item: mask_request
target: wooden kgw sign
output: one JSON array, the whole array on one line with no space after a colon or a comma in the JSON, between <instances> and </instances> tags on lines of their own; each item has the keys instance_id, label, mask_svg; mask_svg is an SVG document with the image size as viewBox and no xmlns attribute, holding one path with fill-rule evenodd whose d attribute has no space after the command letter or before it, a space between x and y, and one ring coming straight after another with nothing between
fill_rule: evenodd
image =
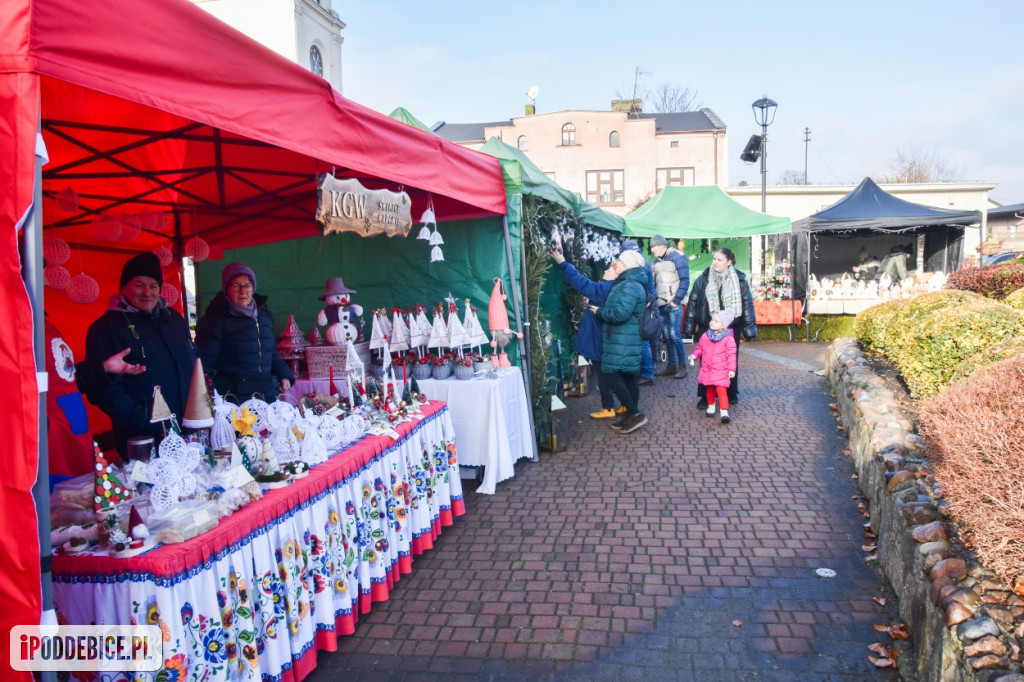
<instances>
[{"instance_id":1,"label":"wooden kgw sign","mask_svg":"<svg viewBox=\"0 0 1024 682\"><path fill-rule=\"evenodd\" d=\"M355 232L363 236L386 235L390 237L398 235L406 236L412 226L410 197L404 192L394 192L387 190L368 190L356 179L339 180L330 174L324 174L318 184L318 201L316 220L322 227L325 235L334 232Z\"/></svg>"}]
</instances>

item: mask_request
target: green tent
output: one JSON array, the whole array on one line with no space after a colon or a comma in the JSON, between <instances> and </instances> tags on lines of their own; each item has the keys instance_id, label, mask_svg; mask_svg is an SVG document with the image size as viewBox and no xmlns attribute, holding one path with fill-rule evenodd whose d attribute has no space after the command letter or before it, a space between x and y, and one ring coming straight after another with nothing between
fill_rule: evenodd
<instances>
[{"instance_id":1,"label":"green tent","mask_svg":"<svg viewBox=\"0 0 1024 682\"><path fill-rule=\"evenodd\" d=\"M791 230L790 218L772 216L746 208L727 195L718 185L706 186L667 186L646 203L626 216L626 227L625 234L639 236L652 236L656 234L677 239L714 238L733 238L787 232Z\"/></svg>"},{"instance_id":2,"label":"green tent","mask_svg":"<svg viewBox=\"0 0 1024 682\"><path fill-rule=\"evenodd\" d=\"M389 114L389 117L398 120L421 130L428 132L433 132L430 128L411 113L403 107L398 107Z\"/></svg>"}]
</instances>

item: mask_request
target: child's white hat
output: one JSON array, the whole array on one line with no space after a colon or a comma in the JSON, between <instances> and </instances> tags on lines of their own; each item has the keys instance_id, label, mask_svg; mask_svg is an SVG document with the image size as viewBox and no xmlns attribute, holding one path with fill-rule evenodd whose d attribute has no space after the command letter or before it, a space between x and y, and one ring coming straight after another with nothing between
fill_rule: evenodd
<instances>
[{"instance_id":1,"label":"child's white hat","mask_svg":"<svg viewBox=\"0 0 1024 682\"><path fill-rule=\"evenodd\" d=\"M718 318L724 328L728 328L735 318L735 315L731 309L727 309L725 310L718 311L712 315Z\"/></svg>"}]
</instances>

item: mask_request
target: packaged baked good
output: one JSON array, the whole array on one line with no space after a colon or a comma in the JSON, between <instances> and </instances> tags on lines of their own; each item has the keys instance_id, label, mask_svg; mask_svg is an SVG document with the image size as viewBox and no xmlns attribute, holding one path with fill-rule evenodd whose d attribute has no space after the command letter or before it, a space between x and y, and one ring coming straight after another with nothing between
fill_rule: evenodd
<instances>
[{"instance_id":1,"label":"packaged baked good","mask_svg":"<svg viewBox=\"0 0 1024 682\"><path fill-rule=\"evenodd\" d=\"M158 542L171 544L186 541L215 527L218 523L218 511L215 501L185 500L162 513L151 513L146 522L148 529L155 537Z\"/></svg>"}]
</instances>

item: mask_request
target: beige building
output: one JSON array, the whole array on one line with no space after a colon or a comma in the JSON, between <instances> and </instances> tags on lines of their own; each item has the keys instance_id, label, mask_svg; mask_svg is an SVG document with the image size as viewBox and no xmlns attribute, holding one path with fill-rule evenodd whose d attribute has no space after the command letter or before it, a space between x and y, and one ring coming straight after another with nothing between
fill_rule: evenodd
<instances>
[{"instance_id":1,"label":"beige building","mask_svg":"<svg viewBox=\"0 0 1024 682\"><path fill-rule=\"evenodd\" d=\"M471 148L479 148L493 136L522 151L559 185L582 196L584 200L618 215L625 215L666 185L726 185L728 177L728 148L725 124L710 110L663 114L647 114L630 111L631 100L617 100L610 111L567 111L523 116L506 121L463 124L439 122L432 128L441 137Z\"/></svg>"},{"instance_id":2,"label":"beige building","mask_svg":"<svg viewBox=\"0 0 1024 682\"><path fill-rule=\"evenodd\" d=\"M346 26L332 7L332 0L191 0L197 5L222 21L283 56L321 76L330 83L335 90L342 92L342 41L341 31Z\"/></svg>"}]
</instances>

